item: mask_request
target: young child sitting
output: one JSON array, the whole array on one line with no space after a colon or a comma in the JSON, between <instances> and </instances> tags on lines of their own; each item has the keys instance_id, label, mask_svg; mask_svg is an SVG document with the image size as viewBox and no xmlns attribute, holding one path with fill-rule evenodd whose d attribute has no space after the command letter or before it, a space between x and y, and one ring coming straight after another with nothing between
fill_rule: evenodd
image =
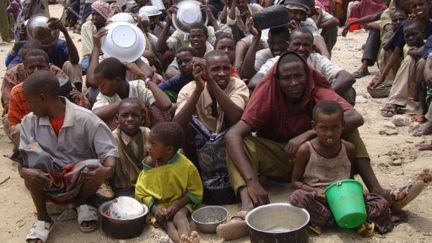
<instances>
[{"instance_id":1,"label":"young child sitting","mask_svg":"<svg viewBox=\"0 0 432 243\"><path fill-rule=\"evenodd\" d=\"M150 146L149 139L150 129L142 126L144 118L148 115L142 110L140 101L136 98L126 98L121 101L118 108L118 112L116 116L116 120L118 127L112 132L114 137L116 140L120 158L117 159L115 171L110 184L116 196L122 196L122 195L134 197L135 189L135 184L139 174L143 168L142 162L148 155L148 151Z\"/></svg>"},{"instance_id":2,"label":"young child sitting","mask_svg":"<svg viewBox=\"0 0 432 243\"><path fill-rule=\"evenodd\" d=\"M197 168L184 156L177 152L183 145L185 141L185 135L181 126L173 122L163 122L154 126L150 132L150 147L149 151L150 157L143 162L143 169L138 178L135 190L135 198L139 201L146 204L151 209L151 221L155 220L166 231L168 235L175 243L180 242L199 242L199 238L197 233L190 230L188 219L188 215L193 207L200 204L203 196L203 186Z\"/></svg>"},{"instance_id":3,"label":"young child sitting","mask_svg":"<svg viewBox=\"0 0 432 243\"><path fill-rule=\"evenodd\" d=\"M339 180L352 178L352 164L355 159L356 152L354 146L350 143L341 139L342 130L344 129L343 111L338 103L334 101L325 100L318 103L313 110L313 115L312 126L316 133L317 137L301 145L296 155L294 169L292 179L295 189L289 198L289 203L293 205L306 209L310 215L310 229L318 234L322 233L322 227L331 223L332 219L332 214L327 204L325 195L323 189L332 183ZM393 227L390 216L389 202L380 196L372 193L366 193L365 198L368 214L368 220L360 229L367 235L372 235L376 223L377 232L383 233L390 231Z\"/></svg>"}]
</instances>

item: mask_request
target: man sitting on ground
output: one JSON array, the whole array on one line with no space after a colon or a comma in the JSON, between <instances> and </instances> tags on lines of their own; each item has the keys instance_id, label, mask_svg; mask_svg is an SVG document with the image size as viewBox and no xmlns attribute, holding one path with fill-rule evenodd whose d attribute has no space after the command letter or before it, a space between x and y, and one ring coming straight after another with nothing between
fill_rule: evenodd
<instances>
[{"instance_id":1,"label":"man sitting on ground","mask_svg":"<svg viewBox=\"0 0 432 243\"><path fill-rule=\"evenodd\" d=\"M30 106L32 112L23 119L21 130L20 150L25 160L17 166L19 173L30 192L37 211L37 220L25 239L30 242L46 241L55 221L47 214L46 201L50 200L56 203L72 202L77 209L79 226L82 231L87 232L96 230L98 217L96 208L86 204L89 197L95 194L101 184L112 176L117 152L114 139L108 127L96 116L90 111L75 105L60 96L60 88L57 78L47 71L40 71L31 75L26 81L23 88L25 97Z\"/></svg>"},{"instance_id":2,"label":"man sitting on ground","mask_svg":"<svg viewBox=\"0 0 432 243\"><path fill-rule=\"evenodd\" d=\"M241 199L242 207L236 218L225 224L219 225L217 231L219 235L228 240L247 234L247 228L241 219L253 208L270 202L268 194L259 181L259 176L266 176L280 180L291 180L292 171L295 155L300 145L317 136L311 126L312 110L316 103L322 100L333 100L339 103L343 109L345 125L343 133L343 138L354 144L356 151L355 170L359 173L370 192L378 194L393 202L393 207L403 207L417 194L422 190L422 183L415 187L411 185L393 194L381 187L371 167L368 153L359 135L357 128L363 124L363 118L352 106L333 91L326 80L309 67L300 55L294 52L288 52L282 55L270 71L272 75L266 75L262 82L255 90L239 122L230 128L226 136L226 147L228 155L227 167L230 175L230 180L234 190ZM256 130L256 136L251 135Z\"/></svg>"},{"instance_id":3,"label":"man sitting on ground","mask_svg":"<svg viewBox=\"0 0 432 243\"><path fill-rule=\"evenodd\" d=\"M225 150L224 135L228 128L239 120L247 101L249 97L249 91L243 81L230 75L230 62L229 57L222 51L216 50L209 53L205 56L206 61L198 58L193 60L193 72L195 80L188 84L180 91L177 102L178 107L173 121L177 122L186 130L190 124L198 134L193 138L201 170L201 175L204 186L204 200L208 203L217 204L232 203L235 198L228 180L228 175L225 164L226 155Z\"/></svg>"}]
</instances>

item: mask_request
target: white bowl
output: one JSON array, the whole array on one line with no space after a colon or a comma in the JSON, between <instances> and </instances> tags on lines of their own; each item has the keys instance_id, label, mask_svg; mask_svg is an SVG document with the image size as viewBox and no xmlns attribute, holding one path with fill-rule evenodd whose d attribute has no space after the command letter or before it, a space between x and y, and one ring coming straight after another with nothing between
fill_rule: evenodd
<instances>
[{"instance_id":1,"label":"white bowl","mask_svg":"<svg viewBox=\"0 0 432 243\"><path fill-rule=\"evenodd\" d=\"M133 24L137 24L135 20L131 14L127 13L117 13L110 18L111 22L124 22Z\"/></svg>"},{"instance_id":2,"label":"white bowl","mask_svg":"<svg viewBox=\"0 0 432 243\"><path fill-rule=\"evenodd\" d=\"M139 15L143 12L149 17L160 15L163 13L156 7L154 6L144 6L139 9Z\"/></svg>"},{"instance_id":3,"label":"white bowl","mask_svg":"<svg viewBox=\"0 0 432 243\"><path fill-rule=\"evenodd\" d=\"M146 41L143 33L138 27L133 24L122 22L113 22L105 27L108 31L106 36L102 41L102 51L104 54L104 58L113 57L117 58L123 62L133 62L140 58L145 51Z\"/></svg>"},{"instance_id":4,"label":"white bowl","mask_svg":"<svg viewBox=\"0 0 432 243\"><path fill-rule=\"evenodd\" d=\"M184 33L190 33L190 26L194 23L202 22L205 26L208 20L205 11L201 11L201 4L199 1L191 0L184 0L177 4L177 11L173 15L173 24L176 29Z\"/></svg>"}]
</instances>

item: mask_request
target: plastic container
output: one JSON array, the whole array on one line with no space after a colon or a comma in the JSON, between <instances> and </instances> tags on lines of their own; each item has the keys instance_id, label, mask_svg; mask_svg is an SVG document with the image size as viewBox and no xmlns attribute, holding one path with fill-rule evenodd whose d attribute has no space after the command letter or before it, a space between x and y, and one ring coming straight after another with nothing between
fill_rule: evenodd
<instances>
[{"instance_id":1,"label":"plastic container","mask_svg":"<svg viewBox=\"0 0 432 243\"><path fill-rule=\"evenodd\" d=\"M361 24L353 24L353 26L352 24L348 30L349 32L353 32L353 31L361 29ZM359 19L357 18L347 18L346 22L349 23L351 23Z\"/></svg>"},{"instance_id":2,"label":"plastic container","mask_svg":"<svg viewBox=\"0 0 432 243\"><path fill-rule=\"evenodd\" d=\"M118 59L123 62L133 62L141 57L145 50L145 42L146 40L142 31L135 25L130 23L122 22L113 22L105 27L108 31L107 35L102 39L102 45L101 47L104 54L104 58L113 57Z\"/></svg>"},{"instance_id":3,"label":"plastic container","mask_svg":"<svg viewBox=\"0 0 432 243\"><path fill-rule=\"evenodd\" d=\"M365 222L367 218L366 208L365 206L363 194L363 188L362 184L354 180L350 179L346 179L334 183L328 186L324 191L328 204L338 226L342 228L355 228L359 226Z\"/></svg>"}]
</instances>

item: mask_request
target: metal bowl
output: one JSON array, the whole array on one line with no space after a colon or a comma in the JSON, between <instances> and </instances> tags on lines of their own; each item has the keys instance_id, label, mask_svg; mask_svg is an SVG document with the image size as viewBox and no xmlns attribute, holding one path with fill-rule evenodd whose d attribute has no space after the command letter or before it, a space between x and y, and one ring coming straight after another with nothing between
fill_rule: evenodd
<instances>
[{"instance_id":1,"label":"metal bowl","mask_svg":"<svg viewBox=\"0 0 432 243\"><path fill-rule=\"evenodd\" d=\"M200 22L205 25L207 25L208 18L206 12L201 10L201 2L194 0L185 0L177 3L177 11L173 15L173 24L176 30L178 30L183 33L189 33L191 25L195 23Z\"/></svg>"},{"instance_id":2,"label":"metal bowl","mask_svg":"<svg viewBox=\"0 0 432 243\"><path fill-rule=\"evenodd\" d=\"M192 213L191 217L195 224L198 230L205 233L215 233L216 231L216 227L220 224L226 222L227 216L228 216L228 212L224 207L220 206L206 206L197 210Z\"/></svg>"},{"instance_id":3,"label":"metal bowl","mask_svg":"<svg viewBox=\"0 0 432 243\"><path fill-rule=\"evenodd\" d=\"M49 26L48 22L49 18L44 16L34 16L28 20L27 27L27 31L28 35L30 38L39 40L42 44L44 46L50 46L54 44L57 40L59 37L59 30L53 30L48 27Z\"/></svg>"},{"instance_id":4,"label":"metal bowl","mask_svg":"<svg viewBox=\"0 0 432 243\"><path fill-rule=\"evenodd\" d=\"M105 213L114 201L115 200L113 200L106 202L101 205L98 210L101 220L101 227L104 233L113 238L118 239L128 239L133 238L139 236L142 232L146 223L146 216L149 211L147 206L143 204L144 212L140 215L133 219L124 220L118 219L113 218L106 215Z\"/></svg>"},{"instance_id":5,"label":"metal bowl","mask_svg":"<svg viewBox=\"0 0 432 243\"><path fill-rule=\"evenodd\" d=\"M301 243L308 242L308 236L306 228L307 224L309 223L310 217L309 213L304 209L293 206L287 203L275 203L258 207L249 212L246 217L246 222L248 226L249 230L250 239L252 243L264 242L269 243L286 242Z\"/></svg>"}]
</instances>

